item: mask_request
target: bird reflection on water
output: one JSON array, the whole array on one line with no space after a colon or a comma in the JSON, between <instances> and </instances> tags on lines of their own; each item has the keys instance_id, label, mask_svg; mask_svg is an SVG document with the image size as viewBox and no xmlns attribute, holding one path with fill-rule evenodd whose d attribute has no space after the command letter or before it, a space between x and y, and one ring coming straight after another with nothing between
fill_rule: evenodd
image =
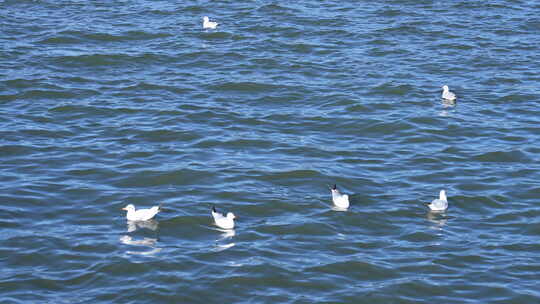
<instances>
[{"instance_id":1,"label":"bird reflection on water","mask_svg":"<svg viewBox=\"0 0 540 304\"><path fill-rule=\"evenodd\" d=\"M236 244L233 242L227 242L230 240L236 235L236 233L234 229L227 229L211 228L214 230L222 232L216 240L216 244L214 245L213 250L215 252L219 252L234 247Z\"/></svg>"},{"instance_id":2,"label":"bird reflection on water","mask_svg":"<svg viewBox=\"0 0 540 304\"><path fill-rule=\"evenodd\" d=\"M162 248L157 247L158 237L153 238L151 237L144 237L141 239L137 239L130 235L122 235L119 240L122 244L130 246L148 247L151 250L135 251L129 250L125 253L132 255L141 255L146 256L153 255L161 251ZM131 233L135 232L139 229L147 229L153 231L158 231L159 226L159 222L153 219L146 221L127 221L127 233Z\"/></svg>"},{"instance_id":3,"label":"bird reflection on water","mask_svg":"<svg viewBox=\"0 0 540 304\"><path fill-rule=\"evenodd\" d=\"M124 236L120 237L120 242L126 245L144 246L155 247L156 243L157 243L157 239L153 238L149 238L145 237L141 240L134 240L133 237L126 235L122 235Z\"/></svg>"},{"instance_id":4,"label":"bird reflection on water","mask_svg":"<svg viewBox=\"0 0 540 304\"><path fill-rule=\"evenodd\" d=\"M159 223L157 220L151 219L153 220L143 221L127 221L127 227L128 225L127 232L129 233L134 232L138 229L140 229L145 228L150 230L155 231L159 228Z\"/></svg>"},{"instance_id":5,"label":"bird reflection on water","mask_svg":"<svg viewBox=\"0 0 540 304\"><path fill-rule=\"evenodd\" d=\"M445 212L437 211L428 211L427 215L426 216L427 220L432 223L431 228L433 229L442 230L442 229L447 223L448 219L446 216Z\"/></svg>"}]
</instances>

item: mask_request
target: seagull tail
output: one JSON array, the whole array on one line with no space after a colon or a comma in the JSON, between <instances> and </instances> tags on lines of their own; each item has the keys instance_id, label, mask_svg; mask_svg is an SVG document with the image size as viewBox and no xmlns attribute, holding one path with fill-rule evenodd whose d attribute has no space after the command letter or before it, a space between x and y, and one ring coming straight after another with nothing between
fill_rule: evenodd
<instances>
[{"instance_id":1,"label":"seagull tail","mask_svg":"<svg viewBox=\"0 0 540 304\"><path fill-rule=\"evenodd\" d=\"M158 211L162 211L163 209L162 205L163 207L163 203L160 203L158 207Z\"/></svg>"}]
</instances>

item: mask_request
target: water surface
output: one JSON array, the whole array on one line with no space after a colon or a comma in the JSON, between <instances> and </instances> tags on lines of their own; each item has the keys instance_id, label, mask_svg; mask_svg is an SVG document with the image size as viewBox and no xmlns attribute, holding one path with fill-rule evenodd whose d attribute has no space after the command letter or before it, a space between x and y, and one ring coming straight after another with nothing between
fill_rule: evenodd
<instances>
[{"instance_id":1,"label":"water surface","mask_svg":"<svg viewBox=\"0 0 540 304\"><path fill-rule=\"evenodd\" d=\"M175 3L170 1L0 1L0 257L0 301L6 303L539 303L538 276L540 271L539 142L540 6L533 1L493 1L486 3L427 1L386 1L370 3L260 1ZM127 223L121 208L130 203L143 208L163 202L164 210L154 222L139 224ZM221 232L211 224L210 206L235 213L239 218L235 232ZM332 210L329 183L351 195L351 208L344 213ZM423 204L437 197L440 189L447 189L450 209L442 214L428 212ZM458 95L457 105L441 103L441 86L446 84ZM216 30L202 30L203 15L221 23Z\"/></svg>"}]
</instances>

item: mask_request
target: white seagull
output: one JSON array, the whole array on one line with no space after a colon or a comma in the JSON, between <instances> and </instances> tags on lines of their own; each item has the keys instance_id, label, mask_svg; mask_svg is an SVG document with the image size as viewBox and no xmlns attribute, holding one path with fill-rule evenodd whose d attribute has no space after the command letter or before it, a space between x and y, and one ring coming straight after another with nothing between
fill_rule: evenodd
<instances>
[{"instance_id":1,"label":"white seagull","mask_svg":"<svg viewBox=\"0 0 540 304\"><path fill-rule=\"evenodd\" d=\"M444 99L450 101L454 101L456 100L456 96L453 92L449 91L449 87L446 85L445 85L441 88L443 89L442 96L441 95L442 99Z\"/></svg>"},{"instance_id":2,"label":"white seagull","mask_svg":"<svg viewBox=\"0 0 540 304\"><path fill-rule=\"evenodd\" d=\"M234 214L232 212L228 212L226 216L216 211L215 207L212 207L212 211L211 213L217 226L223 229L233 229L235 225L234 219L236 218Z\"/></svg>"},{"instance_id":3,"label":"white seagull","mask_svg":"<svg viewBox=\"0 0 540 304\"><path fill-rule=\"evenodd\" d=\"M216 29L216 28L218 24L217 22L209 21L209 17L208 16L204 16L203 19L203 29Z\"/></svg>"},{"instance_id":4,"label":"white seagull","mask_svg":"<svg viewBox=\"0 0 540 304\"><path fill-rule=\"evenodd\" d=\"M349 206L349 196L346 194L341 194L337 188L338 187L334 184L333 188L331 188L333 202L336 207L343 209L347 209Z\"/></svg>"},{"instance_id":5,"label":"white seagull","mask_svg":"<svg viewBox=\"0 0 540 304\"><path fill-rule=\"evenodd\" d=\"M435 199L430 203L426 205L433 211L445 211L448 207L448 203L445 190L441 190L439 195L439 199Z\"/></svg>"},{"instance_id":6,"label":"white seagull","mask_svg":"<svg viewBox=\"0 0 540 304\"><path fill-rule=\"evenodd\" d=\"M135 210L135 206L132 204L130 204L125 207L121 209L127 211L127 215L126 216L127 220L132 221L146 221L152 219L160 210L161 212L161 205L159 206L153 206L152 208L148 209L143 209Z\"/></svg>"}]
</instances>

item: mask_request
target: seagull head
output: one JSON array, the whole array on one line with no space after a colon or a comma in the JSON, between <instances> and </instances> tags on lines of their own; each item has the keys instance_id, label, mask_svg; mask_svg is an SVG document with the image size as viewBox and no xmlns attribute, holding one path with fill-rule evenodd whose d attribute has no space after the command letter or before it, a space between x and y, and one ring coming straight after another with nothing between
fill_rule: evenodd
<instances>
[{"instance_id":1,"label":"seagull head","mask_svg":"<svg viewBox=\"0 0 540 304\"><path fill-rule=\"evenodd\" d=\"M444 201L447 200L446 194L445 190L441 190L440 192L439 199Z\"/></svg>"},{"instance_id":2,"label":"seagull head","mask_svg":"<svg viewBox=\"0 0 540 304\"><path fill-rule=\"evenodd\" d=\"M449 91L449 87L447 85L443 85L442 89L444 90L442 91Z\"/></svg>"},{"instance_id":3,"label":"seagull head","mask_svg":"<svg viewBox=\"0 0 540 304\"><path fill-rule=\"evenodd\" d=\"M208 16L204 16L203 19L204 22L209 22L209 17Z\"/></svg>"},{"instance_id":4,"label":"seagull head","mask_svg":"<svg viewBox=\"0 0 540 304\"><path fill-rule=\"evenodd\" d=\"M227 214L227 218L231 220L237 219L236 218L236 217L232 212L228 212Z\"/></svg>"},{"instance_id":5,"label":"seagull head","mask_svg":"<svg viewBox=\"0 0 540 304\"><path fill-rule=\"evenodd\" d=\"M121 209L127 211L129 212L130 211L135 211L135 206L133 204L129 204L125 207Z\"/></svg>"}]
</instances>

